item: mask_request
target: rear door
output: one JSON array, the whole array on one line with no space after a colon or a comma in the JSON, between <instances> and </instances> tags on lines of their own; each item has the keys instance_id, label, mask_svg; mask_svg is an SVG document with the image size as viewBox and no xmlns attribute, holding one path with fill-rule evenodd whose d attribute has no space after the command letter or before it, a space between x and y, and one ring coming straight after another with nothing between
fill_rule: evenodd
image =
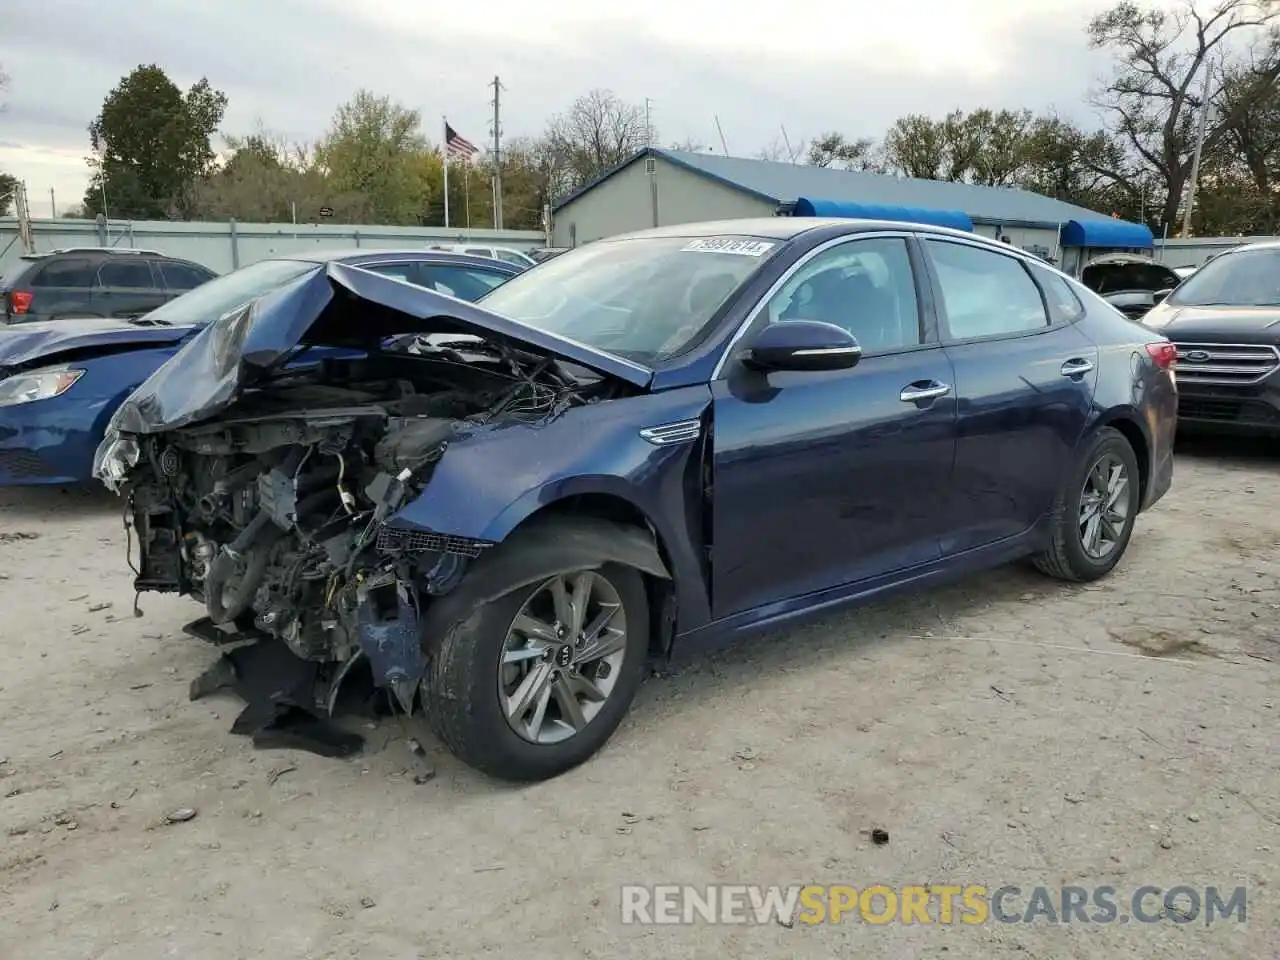
<instances>
[{"instance_id":1,"label":"rear door","mask_svg":"<svg viewBox=\"0 0 1280 960\"><path fill-rule=\"evenodd\" d=\"M942 543L943 555L958 553L1025 532L1049 509L1067 470L1071 467L1091 409L1099 350L1075 324L1085 311L1061 277L1020 257L959 240L921 237L933 279L943 343L954 368L958 418L955 470L951 485L950 522Z\"/></svg>"},{"instance_id":2,"label":"rear door","mask_svg":"<svg viewBox=\"0 0 1280 960\"><path fill-rule=\"evenodd\" d=\"M56 256L38 264L26 281L14 286L15 290L26 286L32 295L26 311L21 315L9 316L9 322L32 322L70 317L98 316L92 305L92 289L96 274L96 265L92 259L87 257Z\"/></svg>"},{"instance_id":3,"label":"rear door","mask_svg":"<svg viewBox=\"0 0 1280 960\"><path fill-rule=\"evenodd\" d=\"M162 279L154 274L150 263L141 257L115 256L104 260L98 270L93 292L93 303L97 312L106 317L129 319L142 316L160 306L167 298Z\"/></svg>"}]
</instances>

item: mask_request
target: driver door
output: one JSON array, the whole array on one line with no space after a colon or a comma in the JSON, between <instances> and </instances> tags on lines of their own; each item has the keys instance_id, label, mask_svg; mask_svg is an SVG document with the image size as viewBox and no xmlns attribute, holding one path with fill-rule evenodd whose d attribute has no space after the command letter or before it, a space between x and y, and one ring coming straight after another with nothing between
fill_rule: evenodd
<instances>
[{"instance_id":1,"label":"driver door","mask_svg":"<svg viewBox=\"0 0 1280 960\"><path fill-rule=\"evenodd\" d=\"M865 351L856 366L844 370L752 372L737 356L730 356L714 384L713 539L712 557L713 617L720 618L857 583L870 582L940 558L956 442L957 410L951 361L939 345L917 249L907 234L886 233L845 239L820 248L800 261L763 301L741 346L767 324L799 319L823 320L846 328Z\"/></svg>"}]
</instances>

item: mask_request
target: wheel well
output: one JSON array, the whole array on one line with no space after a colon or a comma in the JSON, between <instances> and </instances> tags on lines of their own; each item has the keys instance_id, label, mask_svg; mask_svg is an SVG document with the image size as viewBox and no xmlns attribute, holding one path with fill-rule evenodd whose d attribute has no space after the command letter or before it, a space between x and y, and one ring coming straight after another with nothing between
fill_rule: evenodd
<instances>
[{"instance_id":1,"label":"wheel well","mask_svg":"<svg viewBox=\"0 0 1280 960\"><path fill-rule=\"evenodd\" d=\"M1139 472L1139 486L1140 496L1139 503L1144 503L1150 475L1150 453L1145 436L1137 423L1124 417L1118 417L1099 425L1113 428L1123 435L1133 450L1137 461Z\"/></svg>"},{"instance_id":2,"label":"wheel well","mask_svg":"<svg viewBox=\"0 0 1280 960\"><path fill-rule=\"evenodd\" d=\"M624 498L612 494L589 493L569 496L541 507L523 520L517 527L523 526L535 518L543 519L558 515L589 516L646 530L652 535L660 557L670 573L674 576L670 554L662 537L643 510ZM663 659L669 651L674 632L674 586L672 582L642 573L650 610L650 656Z\"/></svg>"}]
</instances>

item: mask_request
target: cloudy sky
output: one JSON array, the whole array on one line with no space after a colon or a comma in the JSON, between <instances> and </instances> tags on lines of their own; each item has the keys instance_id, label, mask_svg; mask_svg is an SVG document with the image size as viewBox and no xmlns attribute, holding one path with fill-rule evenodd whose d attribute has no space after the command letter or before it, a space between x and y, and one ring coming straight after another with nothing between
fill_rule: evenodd
<instances>
[{"instance_id":1,"label":"cloudy sky","mask_svg":"<svg viewBox=\"0 0 1280 960\"><path fill-rule=\"evenodd\" d=\"M593 87L606 87L632 102L652 97L654 122L662 142L694 139L718 148L717 115L731 154L751 155L776 138L783 123L793 142L832 128L853 135L878 135L899 114L981 106L1051 108L1088 120L1084 97L1108 65L1084 44L1084 24L1107 0L790 0L786 3L704 0L647 0L604 5L578 0L296 0L124 0L42 0L9 4L1 29L0 66L11 78L0 120L0 169L25 179L35 215L47 215L50 187L60 209L80 202L86 183L87 126L118 79L140 63L158 63L184 89L203 75L230 97L224 132L252 132L259 124L295 140L312 140L324 130L335 107L363 85L421 111L429 136L438 140L441 114L475 143L489 136L491 78L502 77L504 135L534 134L579 94Z\"/></svg>"}]
</instances>

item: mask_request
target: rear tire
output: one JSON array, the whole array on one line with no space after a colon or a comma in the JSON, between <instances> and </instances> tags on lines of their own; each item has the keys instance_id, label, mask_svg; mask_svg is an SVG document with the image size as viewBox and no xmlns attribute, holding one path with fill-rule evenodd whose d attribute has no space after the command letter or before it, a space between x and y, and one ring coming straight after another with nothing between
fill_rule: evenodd
<instances>
[{"instance_id":1,"label":"rear tire","mask_svg":"<svg viewBox=\"0 0 1280 960\"><path fill-rule=\"evenodd\" d=\"M1136 455L1125 436L1113 428L1103 427L1086 443L1083 454L1069 474L1053 505L1053 524L1049 547L1033 558L1034 567L1049 576L1070 582L1088 582L1105 576L1117 565L1127 548L1140 506L1140 478Z\"/></svg>"},{"instance_id":2,"label":"rear tire","mask_svg":"<svg viewBox=\"0 0 1280 960\"><path fill-rule=\"evenodd\" d=\"M423 682L423 709L430 727L451 752L472 767L500 779L515 781L546 780L581 764L601 748L621 723L642 681L649 644L648 599L642 576L634 569L613 562L518 587L478 605L466 578L446 599L445 609L456 611L450 622L438 622L430 632L438 641L430 653L430 664ZM597 624L605 607L616 607L625 637L611 639L620 650L598 661L569 662L575 651L588 652L585 641L575 648L567 631L560 643L554 630L563 617L549 611L557 596L563 601L567 584L576 600L580 583L594 584L582 589L586 597L596 596L585 616ZM516 717L509 716L523 689L542 699L541 715L534 700ZM538 643L549 648L546 656L532 655ZM601 677L599 663L610 660ZM578 692L591 690L578 701ZM541 670L548 679L533 675Z\"/></svg>"}]
</instances>

